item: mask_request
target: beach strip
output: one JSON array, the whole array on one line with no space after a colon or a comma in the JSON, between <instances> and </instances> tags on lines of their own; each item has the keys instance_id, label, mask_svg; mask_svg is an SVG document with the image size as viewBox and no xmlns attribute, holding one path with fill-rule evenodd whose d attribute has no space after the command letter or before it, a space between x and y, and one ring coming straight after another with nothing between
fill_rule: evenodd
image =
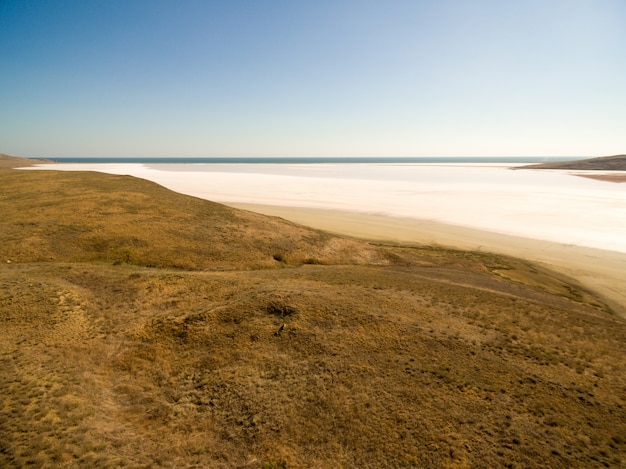
<instances>
[{"instance_id":1,"label":"beach strip","mask_svg":"<svg viewBox=\"0 0 626 469\"><path fill-rule=\"evenodd\" d=\"M598 249L502 234L427 220L337 210L242 203L224 203L230 206L281 218L310 227L357 238L391 243L435 245L465 250L491 252L528 260L552 269L572 279L585 288L594 292L622 317L626 317L626 253Z\"/></svg>"}]
</instances>

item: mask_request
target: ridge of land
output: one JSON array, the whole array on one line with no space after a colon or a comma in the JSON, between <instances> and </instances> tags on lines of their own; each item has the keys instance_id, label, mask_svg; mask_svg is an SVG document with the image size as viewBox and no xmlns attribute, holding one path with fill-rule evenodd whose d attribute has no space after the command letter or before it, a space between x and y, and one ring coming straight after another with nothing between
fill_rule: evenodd
<instances>
[{"instance_id":1,"label":"ridge of land","mask_svg":"<svg viewBox=\"0 0 626 469\"><path fill-rule=\"evenodd\" d=\"M289 222L178 194L151 182L129 177L88 172L14 171L20 162L11 159L0 171L0 395L0 467L218 467L283 468L314 467L617 467L626 465L626 322L591 292L561 274L520 259L481 252L448 249L436 246L377 243L333 235Z\"/></svg>"},{"instance_id":2,"label":"ridge of land","mask_svg":"<svg viewBox=\"0 0 626 469\"><path fill-rule=\"evenodd\" d=\"M515 168L516 169L557 169L605 171L626 171L626 155L616 155L614 156L609 156L563 162L553 162L527 165Z\"/></svg>"},{"instance_id":3,"label":"ridge of land","mask_svg":"<svg viewBox=\"0 0 626 469\"><path fill-rule=\"evenodd\" d=\"M0 153L0 168L7 168L28 167L36 164L47 163L54 163L53 161L45 158L35 159L31 159L15 156Z\"/></svg>"}]
</instances>

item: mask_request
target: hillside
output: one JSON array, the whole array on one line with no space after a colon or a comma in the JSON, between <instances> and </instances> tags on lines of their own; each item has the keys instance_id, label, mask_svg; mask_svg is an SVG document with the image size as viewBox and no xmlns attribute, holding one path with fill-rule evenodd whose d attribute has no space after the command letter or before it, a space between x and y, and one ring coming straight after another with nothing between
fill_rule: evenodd
<instances>
[{"instance_id":1,"label":"hillside","mask_svg":"<svg viewBox=\"0 0 626 469\"><path fill-rule=\"evenodd\" d=\"M97 262L128 263L151 267L168 267L197 270L224 270L272 267L282 262L297 263L387 263L387 253L351 240L342 239L280 220L233 209L228 207L175 193L151 182L130 177L86 172L10 171L3 174L3 188L0 199L3 209L0 230L6 241L0 245L0 257L19 263L48 261L63 262Z\"/></svg>"},{"instance_id":2,"label":"hillside","mask_svg":"<svg viewBox=\"0 0 626 469\"><path fill-rule=\"evenodd\" d=\"M626 155L615 155L617 156L612 156L570 161L566 162L556 162L528 165L517 168L518 169L553 169L576 170L620 171L626 171Z\"/></svg>"},{"instance_id":3,"label":"hillside","mask_svg":"<svg viewBox=\"0 0 626 469\"><path fill-rule=\"evenodd\" d=\"M129 177L86 172L20 171L0 168L0 395L0 467L207 467L285 468L331 467L617 467L626 465L626 321L612 314L593 294L555 273L513 258L425 246L391 246L338 237L272 218L177 194L153 183Z\"/></svg>"},{"instance_id":4,"label":"hillside","mask_svg":"<svg viewBox=\"0 0 626 469\"><path fill-rule=\"evenodd\" d=\"M36 159L36 160L25 158L8 155L0 153L0 168L7 168L26 167L41 163L52 163L52 161L47 159Z\"/></svg>"}]
</instances>

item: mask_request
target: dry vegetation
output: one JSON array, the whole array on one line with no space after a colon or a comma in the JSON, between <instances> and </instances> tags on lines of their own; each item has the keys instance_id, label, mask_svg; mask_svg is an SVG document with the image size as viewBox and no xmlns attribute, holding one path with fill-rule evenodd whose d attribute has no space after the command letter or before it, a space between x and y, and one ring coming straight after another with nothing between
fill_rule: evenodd
<instances>
[{"instance_id":1,"label":"dry vegetation","mask_svg":"<svg viewBox=\"0 0 626 469\"><path fill-rule=\"evenodd\" d=\"M292 224L173 193L157 185L132 178L91 173L28 172L0 169L0 261L0 467L226 467L259 468L334 467L624 467L626 463L626 321L610 313L593 295L556 274L512 258L422 246L385 246L339 238Z\"/></svg>"}]
</instances>

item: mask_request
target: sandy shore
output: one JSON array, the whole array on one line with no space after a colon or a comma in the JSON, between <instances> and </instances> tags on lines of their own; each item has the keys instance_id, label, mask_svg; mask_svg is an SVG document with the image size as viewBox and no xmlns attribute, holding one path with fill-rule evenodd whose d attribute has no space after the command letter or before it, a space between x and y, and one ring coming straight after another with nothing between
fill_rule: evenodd
<instances>
[{"instance_id":1,"label":"sandy shore","mask_svg":"<svg viewBox=\"0 0 626 469\"><path fill-rule=\"evenodd\" d=\"M603 181L618 183L622 183L626 182L626 174L602 174L598 175L586 174L581 174L578 176L582 177Z\"/></svg>"},{"instance_id":2,"label":"sandy shore","mask_svg":"<svg viewBox=\"0 0 626 469\"><path fill-rule=\"evenodd\" d=\"M336 233L365 239L405 243L432 244L463 249L488 251L526 259L549 267L577 281L586 288L595 292L621 316L626 317L626 253L610 251L506 235L424 220L333 210L237 203L226 203L231 206L286 219L304 225Z\"/></svg>"}]
</instances>

